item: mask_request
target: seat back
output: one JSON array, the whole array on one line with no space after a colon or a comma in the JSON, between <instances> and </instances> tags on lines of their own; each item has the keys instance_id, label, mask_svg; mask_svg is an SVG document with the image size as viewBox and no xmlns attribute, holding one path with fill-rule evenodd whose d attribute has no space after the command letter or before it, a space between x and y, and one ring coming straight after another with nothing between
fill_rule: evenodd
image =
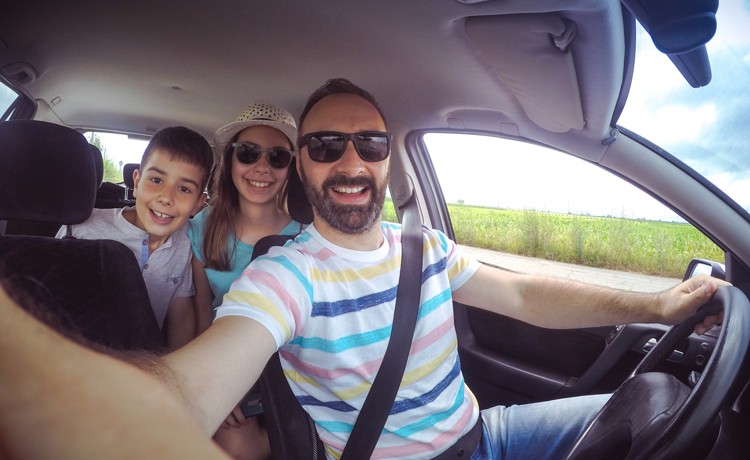
<instances>
[{"instance_id":1,"label":"seat back","mask_svg":"<svg viewBox=\"0 0 750 460\"><path fill-rule=\"evenodd\" d=\"M54 326L72 335L80 335L93 342L118 350L143 349L157 351L163 348L164 340L151 308L147 290L137 262L131 250L118 241L106 240L57 239L48 237L9 235L0 237L0 275L14 286L17 295L32 299L35 307L56 320ZM15 298L17 302L23 305L22 298Z\"/></svg>"},{"instance_id":2,"label":"seat back","mask_svg":"<svg viewBox=\"0 0 750 460\"><path fill-rule=\"evenodd\" d=\"M53 236L61 225L81 223L89 217L93 203L94 192L97 188L94 158L83 135L69 128L45 122L29 120L13 120L0 123L0 220L7 221L5 234L19 234Z\"/></svg>"},{"instance_id":3,"label":"seat back","mask_svg":"<svg viewBox=\"0 0 750 460\"><path fill-rule=\"evenodd\" d=\"M24 302L16 298L22 305L36 304L55 320L53 325L77 332L89 340L120 350L142 348L156 350L161 348L163 339L154 316L138 263L131 250L118 241L99 240L57 239L45 236L0 234L0 275L16 289L10 294L32 301ZM57 227L81 223L89 217L93 208L97 186L96 165L89 144L81 134L69 128L40 121L21 120L0 123L0 218L8 221L9 225L19 221L49 224Z\"/></svg>"},{"instance_id":4,"label":"seat back","mask_svg":"<svg viewBox=\"0 0 750 460\"><path fill-rule=\"evenodd\" d=\"M134 205L133 190L133 170L139 168L137 163L130 163L123 166L123 182L119 183L105 182L101 183L97 192L95 208L119 208Z\"/></svg>"},{"instance_id":5,"label":"seat back","mask_svg":"<svg viewBox=\"0 0 750 460\"><path fill-rule=\"evenodd\" d=\"M101 150L95 145L90 143L89 148L91 152L94 159L96 176L96 182L98 188L103 183L104 167L103 156Z\"/></svg>"},{"instance_id":6,"label":"seat back","mask_svg":"<svg viewBox=\"0 0 750 460\"><path fill-rule=\"evenodd\" d=\"M123 166L123 176L124 184L127 190L127 195L129 200L133 200L134 181L133 172L141 166L137 163L128 163Z\"/></svg>"},{"instance_id":7,"label":"seat back","mask_svg":"<svg viewBox=\"0 0 750 460\"><path fill-rule=\"evenodd\" d=\"M264 414L273 460L306 459L325 458L324 447L317 434L314 422L298 402L287 382L280 363L278 353L275 353L267 364L259 380ZM304 224L310 224L313 219L312 207L305 193L303 185L293 162L289 169L287 207L292 218ZM268 235L255 243L252 259L264 254L272 247L284 244L294 236L284 235Z\"/></svg>"}]
</instances>

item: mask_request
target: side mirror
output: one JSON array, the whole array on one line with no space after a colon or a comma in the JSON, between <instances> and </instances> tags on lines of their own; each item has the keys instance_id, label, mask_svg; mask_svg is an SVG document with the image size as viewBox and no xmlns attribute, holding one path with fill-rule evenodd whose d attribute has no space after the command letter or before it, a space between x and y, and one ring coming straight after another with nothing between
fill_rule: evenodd
<instances>
[{"instance_id":1,"label":"side mirror","mask_svg":"<svg viewBox=\"0 0 750 460\"><path fill-rule=\"evenodd\" d=\"M693 258L688 265L683 280L684 281L697 275L702 274L706 274L719 279L725 280L725 269L724 265L717 262L703 259Z\"/></svg>"}]
</instances>

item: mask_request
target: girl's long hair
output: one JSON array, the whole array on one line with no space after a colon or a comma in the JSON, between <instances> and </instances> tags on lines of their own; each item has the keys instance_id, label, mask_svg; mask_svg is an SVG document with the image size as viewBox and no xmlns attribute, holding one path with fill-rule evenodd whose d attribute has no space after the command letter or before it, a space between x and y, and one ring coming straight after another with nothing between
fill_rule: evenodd
<instances>
[{"instance_id":1,"label":"girl's long hair","mask_svg":"<svg viewBox=\"0 0 750 460\"><path fill-rule=\"evenodd\" d=\"M228 144L214 172L209 189L211 210L206 220L204 230L204 237L201 248L205 267L221 271L227 271L232 269L231 263L238 241L235 237L233 247L228 247L228 237L235 234L237 216L239 212L239 193L232 179L232 156L234 151L232 144L237 140L238 134ZM277 198L277 204L282 211L288 214L286 210L286 204L288 192L288 180L284 185ZM288 168L295 167L294 158Z\"/></svg>"}]
</instances>

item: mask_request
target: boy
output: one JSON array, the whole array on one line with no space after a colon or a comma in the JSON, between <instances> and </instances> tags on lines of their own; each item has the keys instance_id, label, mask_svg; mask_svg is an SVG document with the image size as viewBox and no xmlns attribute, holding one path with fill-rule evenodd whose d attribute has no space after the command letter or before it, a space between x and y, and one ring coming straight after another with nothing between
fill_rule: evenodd
<instances>
[{"instance_id":1,"label":"boy","mask_svg":"<svg viewBox=\"0 0 750 460\"><path fill-rule=\"evenodd\" d=\"M138 170L134 171L134 195L136 202L134 207L107 209L94 209L90 217L83 223L71 226L72 236L84 239L112 239L120 241L130 248L139 262L157 322L164 333L169 350L179 348L195 336L195 321L192 298L193 293L190 243L186 232L188 219L205 204L206 197L204 192L213 164L212 148L201 135L185 127L170 127L157 132L146 147ZM64 226L58 232L57 238L65 237L68 229Z\"/></svg>"}]
</instances>

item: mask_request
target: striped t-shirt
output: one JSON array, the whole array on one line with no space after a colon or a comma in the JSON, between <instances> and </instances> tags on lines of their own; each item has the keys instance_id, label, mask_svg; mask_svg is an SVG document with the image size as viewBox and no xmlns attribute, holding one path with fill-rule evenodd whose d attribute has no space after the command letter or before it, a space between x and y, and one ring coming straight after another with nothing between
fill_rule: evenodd
<instances>
[{"instance_id":1,"label":"striped t-shirt","mask_svg":"<svg viewBox=\"0 0 750 460\"><path fill-rule=\"evenodd\" d=\"M242 315L259 321L271 332L278 346L283 369L297 399L315 421L329 458L339 458L382 361L390 335L401 261L401 229L399 224L383 223L384 244L375 251L356 251L337 246L324 239L312 225L286 246L272 248L269 253L253 262L233 284L217 312L217 316ZM458 356L451 293L469 279L479 267L479 263L460 254L455 244L441 232L422 227L424 247L420 310L408 361L398 393L372 458L430 458L444 451L473 426L479 415L478 404L463 380Z\"/></svg>"}]
</instances>

